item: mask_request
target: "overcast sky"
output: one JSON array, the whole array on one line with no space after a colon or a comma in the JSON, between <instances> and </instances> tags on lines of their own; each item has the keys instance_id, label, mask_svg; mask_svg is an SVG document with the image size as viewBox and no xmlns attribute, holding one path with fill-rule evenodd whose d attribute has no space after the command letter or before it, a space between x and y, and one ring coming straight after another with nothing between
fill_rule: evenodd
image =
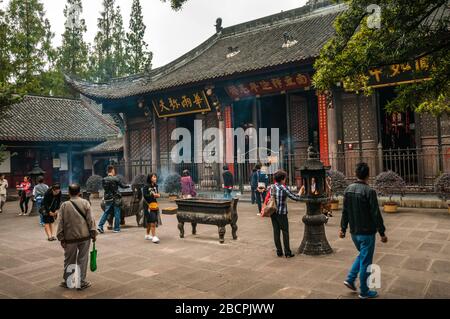
<instances>
[{"instance_id":1,"label":"overcast sky","mask_svg":"<svg viewBox=\"0 0 450 319\"><path fill-rule=\"evenodd\" d=\"M215 33L215 23L217 16L222 18L224 27L299 7L305 4L307 0L189 0L181 11L176 12L171 9L169 4L158 0L140 0L143 7L144 20L147 27L146 40L154 54L153 66L157 67L166 64L190 50L208 38ZM66 0L41 0L44 4L46 15L49 19L55 36L54 43L59 46L61 40L61 35L64 31L64 21L63 11ZM92 43L97 31L97 20L102 7L102 0L83 0L83 16L86 21L88 30L85 39ZM116 0L116 5L120 5L124 19L125 27L128 28L129 18L131 10L132 0ZM6 0L4 5L10 1Z\"/></svg>"}]
</instances>

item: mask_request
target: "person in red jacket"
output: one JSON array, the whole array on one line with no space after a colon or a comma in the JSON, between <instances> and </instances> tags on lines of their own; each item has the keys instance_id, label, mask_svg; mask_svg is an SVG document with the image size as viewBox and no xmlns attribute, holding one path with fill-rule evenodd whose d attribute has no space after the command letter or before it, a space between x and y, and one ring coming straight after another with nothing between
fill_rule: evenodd
<instances>
[{"instance_id":1,"label":"person in red jacket","mask_svg":"<svg viewBox=\"0 0 450 319\"><path fill-rule=\"evenodd\" d=\"M30 179L30 177L26 176L25 175L23 182L16 186L16 190L17 189L19 193L20 199L19 206L20 204L21 213L19 213L19 217L20 216L28 215L28 205L29 201L32 196L32 187Z\"/></svg>"}]
</instances>

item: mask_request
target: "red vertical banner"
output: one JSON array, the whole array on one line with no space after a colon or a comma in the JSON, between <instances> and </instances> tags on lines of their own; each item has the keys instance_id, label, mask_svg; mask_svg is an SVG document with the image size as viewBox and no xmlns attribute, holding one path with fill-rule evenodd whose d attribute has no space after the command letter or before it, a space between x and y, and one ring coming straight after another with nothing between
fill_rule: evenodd
<instances>
[{"instance_id":1,"label":"red vertical banner","mask_svg":"<svg viewBox=\"0 0 450 319\"><path fill-rule=\"evenodd\" d=\"M330 166L329 155L328 133L327 112L327 99L325 95L319 93L318 98L318 106L319 128L319 132L320 140L319 138L320 150L320 158L325 166Z\"/></svg>"},{"instance_id":2,"label":"red vertical banner","mask_svg":"<svg viewBox=\"0 0 450 319\"><path fill-rule=\"evenodd\" d=\"M232 107L230 106L226 106L225 109L224 113L225 131L226 129L225 136L225 142L226 146L225 161L229 168L229 171L234 175L234 136L233 134L229 134L231 129L233 128L232 117Z\"/></svg>"}]
</instances>

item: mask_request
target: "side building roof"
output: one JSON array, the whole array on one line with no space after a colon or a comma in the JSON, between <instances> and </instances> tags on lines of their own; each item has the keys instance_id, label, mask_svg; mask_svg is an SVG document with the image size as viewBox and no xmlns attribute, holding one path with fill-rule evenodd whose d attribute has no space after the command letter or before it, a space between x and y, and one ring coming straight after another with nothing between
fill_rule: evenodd
<instances>
[{"instance_id":1,"label":"side building roof","mask_svg":"<svg viewBox=\"0 0 450 319\"><path fill-rule=\"evenodd\" d=\"M8 108L4 117L0 118L0 141L45 142L104 142L108 137L117 136L118 129L111 120L102 115L99 110L93 107L84 101L73 99L27 95L18 103L12 105Z\"/></svg>"}]
</instances>

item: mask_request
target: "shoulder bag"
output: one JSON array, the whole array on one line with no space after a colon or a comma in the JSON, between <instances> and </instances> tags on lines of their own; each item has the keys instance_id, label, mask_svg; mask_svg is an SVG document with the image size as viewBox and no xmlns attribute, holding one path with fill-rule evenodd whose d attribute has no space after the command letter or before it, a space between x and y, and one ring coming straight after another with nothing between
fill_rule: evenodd
<instances>
[{"instance_id":1,"label":"shoulder bag","mask_svg":"<svg viewBox=\"0 0 450 319\"><path fill-rule=\"evenodd\" d=\"M277 210L277 205L276 196L274 191L274 187L272 187L270 191L270 198L263 210L263 212L262 216L265 217L271 217Z\"/></svg>"}]
</instances>

